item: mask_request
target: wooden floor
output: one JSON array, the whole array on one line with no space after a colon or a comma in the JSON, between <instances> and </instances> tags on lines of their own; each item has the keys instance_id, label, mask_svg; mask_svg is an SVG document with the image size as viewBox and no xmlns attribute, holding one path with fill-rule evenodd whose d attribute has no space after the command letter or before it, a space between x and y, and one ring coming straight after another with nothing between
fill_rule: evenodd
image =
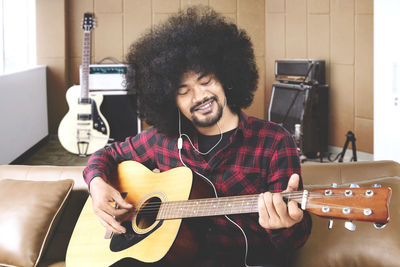
<instances>
[{"instance_id":1,"label":"wooden floor","mask_svg":"<svg viewBox=\"0 0 400 267\"><path fill-rule=\"evenodd\" d=\"M85 166L87 163L89 157L79 157L78 155L72 154L65 150L61 145L57 137L58 136L50 136L37 148L15 164L36 165L45 165L68 166ZM373 155L365 153L358 152L358 161L367 160L373 160ZM346 155L344 158L344 162L347 162L351 160L351 148L349 148L346 153ZM320 162L319 158L314 159L308 159L302 163ZM335 158L339 151L340 153L342 148L338 148L334 153L331 153L331 158ZM329 158L325 157L323 159L323 163L329 162Z\"/></svg>"},{"instance_id":2,"label":"wooden floor","mask_svg":"<svg viewBox=\"0 0 400 267\"><path fill-rule=\"evenodd\" d=\"M22 160L18 162L18 164L31 165L46 165L69 166L85 166L87 163L89 157L80 157L77 155L70 153L63 148L60 143L56 136L50 136L37 148L32 153Z\"/></svg>"}]
</instances>

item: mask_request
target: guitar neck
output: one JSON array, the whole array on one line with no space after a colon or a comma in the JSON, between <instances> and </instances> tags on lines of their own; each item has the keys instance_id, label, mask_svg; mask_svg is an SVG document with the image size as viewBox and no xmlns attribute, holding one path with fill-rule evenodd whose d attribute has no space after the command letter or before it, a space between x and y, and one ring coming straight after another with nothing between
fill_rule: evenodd
<instances>
[{"instance_id":1,"label":"guitar neck","mask_svg":"<svg viewBox=\"0 0 400 267\"><path fill-rule=\"evenodd\" d=\"M319 189L308 192L307 190L281 193L282 197L288 201L293 200L300 204L302 209L323 217L385 223L389 221L389 204L391 193L391 188L334 188L330 189ZM175 201L158 203L156 210L158 210L157 220L174 219L237 214L252 213L258 212L258 194L254 195L249 195L213 198L197 199L182 201ZM153 206L153 212L155 207Z\"/></svg>"},{"instance_id":2,"label":"guitar neck","mask_svg":"<svg viewBox=\"0 0 400 267\"><path fill-rule=\"evenodd\" d=\"M248 195L227 197L198 199L182 201L163 202L160 207L160 210L157 217L158 220L167 219L173 219L210 216L227 215L236 214L253 213L258 212L258 200L259 194L254 195ZM302 200L303 191L294 192L282 193L283 197L288 200L294 200L300 204Z\"/></svg>"},{"instance_id":3,"label":"guitar neck","mask_svg":"<svg viewBox=\"0 0 400 267\"><path fill-rule=\"evenodd\" d=\"M90 31L84 31L83 45L82 60L82 64L81 83L81 99L87 99L89 95L89 90L88 86L89 80L89 73L90 53L90 40L91 36Z\"/></svg>"}]
</instances>

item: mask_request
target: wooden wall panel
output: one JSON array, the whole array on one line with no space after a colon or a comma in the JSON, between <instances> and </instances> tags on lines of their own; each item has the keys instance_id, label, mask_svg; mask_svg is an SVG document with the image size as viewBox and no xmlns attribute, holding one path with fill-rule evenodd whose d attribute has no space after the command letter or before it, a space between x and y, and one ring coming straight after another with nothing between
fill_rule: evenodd
<instances>
[{"instance_id":1,"label":"wooden wall panel","mask_svg":"<svg viewBox=\"0 0 400 267\"><path fill-rule=\"evenodd\" d=\"M47 87L48 109L49 133L54 133L58 130L58 125L62 118L66 113L68 109L65 98L65 94L67 89L68 71L67 47L66 6L64 0L36 0L36 6L37 30L36 34L37 42L37 63L43 65L47 65Z\"/></svg>"},{"instance_id":2,"label":"wooden wall panel","mask_svg":"<svg viewBox=\"0 0 400 267\"><path fill-rule=\"evenodd\" d=\"M295 58L300 57L322 59L326 60L326 73L330 96L329 103L330 112L329 117L329 144L334 146L343 147L346 138L345 134L350 130L355 133L357 140L357 149L366 152L373 153L373 4L373 0L270 0L266 0L266 40L265 45L266 65L266 90L269 95L274 79L273 60L280 58ZM266 95L266 102L268 106L269 97ZM285 22L278 22L284 18Z\"/></svg>"},{"instance_id":3,"label":"wooden wall panel","mask_svg":"<svg viewBox=\"0 0 400 267\"><path fill-rule=\"evenodd\" d=\"M79 83L78 69L81 61L82 37L81 21L84 12L95 12L99 26L92 33L92 62L97 61L106 56L111 56L123 61L129 47L143 32L179 10L195 4L210 5L221 12L248 32L254 43L258 67L260 71L260 83L256 93L257 99L247 111L251 115L266 118L271 87L274 80L274 60L281 58L303 57L325 59L327 63L327 76L331 94L330 135L330 144L341 147L343 143L342 136L349 130L354 130L359 143L358 148L362 151L373 153L371 139L373 123L373 95L372 80L373 60L372 47L373 25L373 0L185 0L37 0L38 40L38 61L49 66L48 90L49 104L49 126L51 134L56 132L59 122L68 109L65 100L65 92L70 85ZM345 116L341 110L345 110L351 112Z\"/></svg>"}]
</instances>

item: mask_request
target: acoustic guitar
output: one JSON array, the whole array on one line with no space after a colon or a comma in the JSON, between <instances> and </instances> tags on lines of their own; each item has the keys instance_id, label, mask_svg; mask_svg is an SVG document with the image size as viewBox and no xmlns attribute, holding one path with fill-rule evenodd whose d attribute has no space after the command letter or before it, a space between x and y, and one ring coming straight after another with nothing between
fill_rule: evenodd
<instances>
[{"instance_id":1,"label":"acoustic guitar","mask_svg":"<svg viewBox=\"0 0 400 267\"><path fill-rule=\"evenodd\" d=\"M93 212L91 198L87 200L75 227L67 252L66 261L66 266L109 266L124 258L132 258L144 262L150 263L162 260L177 265L189 266L198 251L197 234L203 234L199 229L201 217L223 215L251 213L257 213L258 194L214 198L210 185L200 177L194 176L189 168L179 167L160 173L154 173L138 162L132 161L125 161L118 165L118 180L112 185L135 207L125 218L118 218L127 229L126 234L113 234L107 233ZM320 216L330 218L377 222L385 225L389 220L389 204L391 193L391 188L370 188L330 188L308 191L286 192L282 194L285 199L297 201L303 209Z\"/></svg>"},{"instance_id":2,"label":"acoustic guitar","mask_svg":"<svg viewBox=\"0 0 400 267\"><path fill-rule=\"evenodd\" d=\"M80 156L86 156L105 146L109 139L109 126L105 118L101 113L99 108L103 100L103 96L90 94L88 86L89 80L90 45L91 31L94 27L95 23L93 14L85 12L83 20L82 27L84 31L83 46L81 81L80 85L73 86L67 90L66 97L69 108L69 110L60 123L58 130L58 136L61 144L67 151Z\"/></svg>"}]
</instances>

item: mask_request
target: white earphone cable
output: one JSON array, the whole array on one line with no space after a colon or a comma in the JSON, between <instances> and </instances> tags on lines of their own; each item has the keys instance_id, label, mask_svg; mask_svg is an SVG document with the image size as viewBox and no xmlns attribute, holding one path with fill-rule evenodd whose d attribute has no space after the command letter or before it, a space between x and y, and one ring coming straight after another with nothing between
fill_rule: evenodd
<instances>
[{"instance_id":1,"label":"white earphone cable","mask_svg":"<svg viewBox=\"0 0 400 267\"><path fill-rule=\"evenodd\" d=\"M217 143L206 152L202 152L197 149L192 142L190 138L187 134L181 133L181 115L179 110L178 109L179 123L179 131L178 147L179 149L179 145L183 145L182 135L183 136L185 136L187 138L191 145L194 150L198 153L202 155L206 155L210 153L213 149L217 147L220 142L221 142L223 138L223 134L218 122L217 123L218 128L220 133L220 137ZM179 141L180 138L181 141Z\"/></svg>"},{"instance_id":2,"label":"white earphone cable","mask_svg":"<svg viewBox=\"0 0 400 267\"><path fill-rule=\"evenodd\" d=\"M221 133L221 137L217 144L212 147L208 152L204 153L201 152L196 149L187 135L181 133L181 121L180 112L178 108L179 126L179 135L178 142L177 142L179 158L182 164L186 167L190 169L183 161L181 152L183 145L183 141L182 136L186 136L194 149L199 153L203 155L206 155L216 147L222 139L223 134L218 124L217 124L219 129ZM260 267L258 266L253 266L247 265L248 247L248 240L246 235L244 231L239 225L226 215L223 216L239 229L243 235L245 240L245 248L244 265L247 267ZM208 178L198 172L191 170L199 176L203 178L213 189L216 198L218 198L218 195L216 189L214 185Z\"/></svg>"}]
</instances>

